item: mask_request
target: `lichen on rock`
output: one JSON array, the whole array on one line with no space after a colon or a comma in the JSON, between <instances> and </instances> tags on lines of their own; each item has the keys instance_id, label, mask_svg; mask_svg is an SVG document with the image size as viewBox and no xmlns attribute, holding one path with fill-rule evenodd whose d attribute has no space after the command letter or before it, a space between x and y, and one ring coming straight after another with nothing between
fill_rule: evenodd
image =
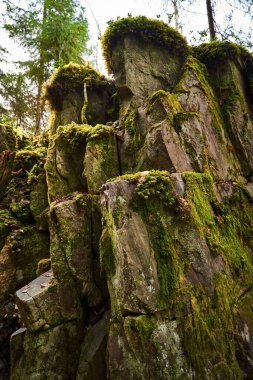
<instances>
[{"instance_id":1,"label":"lichen on rock","mask_svg":"<svg viewBox=\"0 0 253 380\"><path fill-rule=\"evenodd\" d=\"M190 49L182 36L160 21L139 17L129 17L111 23L103 37L104 56L115 79L108 80L89 66L70 64L58 69L45 87L45 96L51 106L50 134L41 140L15 142L11 129L0 128L0 133L7 136L0 146L4 153L1 157L3 184L0 190L0 264L4 271L0 276L0 298L4 305L0 309L0 325L7 326L18 318L9 318L15 304L8 294L15 292L19 313L25 326L13 334L11 341L12 379L104 380L135 379L165 380L184 379L250 379L253 371L253 223L252 130L252 55L239 46L225 42L214 42ZM10 343L4 339L4 348Z\"/></svg>"}]
</instances>

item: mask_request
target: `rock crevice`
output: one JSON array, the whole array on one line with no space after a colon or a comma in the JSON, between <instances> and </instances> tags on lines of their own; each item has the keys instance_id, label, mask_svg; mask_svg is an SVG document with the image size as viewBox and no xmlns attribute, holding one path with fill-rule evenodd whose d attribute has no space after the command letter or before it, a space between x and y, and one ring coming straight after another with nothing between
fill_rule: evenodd
<instances>
[{"instance_id":1,"label":"rock crevice","mask_svg":"<svg viewBox=\"0 0 253 380\"><path fill-rule=\"evenodd\" d=\"M102 40L106 59L115 80L108 80L89 66L70 64L59 69L45 86L45 95L52 112L49 135L22 150L12 131L1 126L0 161L1 195L0 226L0 265L4 270L0 298L14 307L8 293L15 293L21 324L16 320L15 328L21 327L11 337L11 379L109 380L140 379L160 380L175 379L251 379L253 370L253 197L252 159L253 155L252 94L253 57L237 45L215 42L190 49L183 37L160 21L138 17L118 20L110 25Z\"/></svg>"}]
</instances>

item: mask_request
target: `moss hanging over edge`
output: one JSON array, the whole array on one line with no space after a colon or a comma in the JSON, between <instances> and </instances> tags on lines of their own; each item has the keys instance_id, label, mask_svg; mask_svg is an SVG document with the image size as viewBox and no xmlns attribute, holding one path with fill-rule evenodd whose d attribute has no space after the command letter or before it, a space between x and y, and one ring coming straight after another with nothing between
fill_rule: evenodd
<instances>
[{"instance_id":1,"label":"moss hanging over edge","mask_svg":"<svg viewBox=\"0 0 253 380\"><path fill-rule=\"evenodd\" d=\"M200 45L192 48L193 54L195 57L205 64L213 63L217 64L218 61L229 59L234 60L241 58L243 64L247 67L251 67L253 70L253 55L245 48L237 44L226 41L225 42L213 41L214 42L200 44Z\"/></svg>"},{"instance_id":2,"label":"moss hanging over edge","mask_svg":"<svg viewBox=\"0 0 253 380\"><path fill-rule=\"evenodd\" d=\"M72 90L72 91L76 88L84 86L84 82L90 82L93 84L104 82L108 82L107 81L106 77L102 75L89 64L83 65L76 64L72 62L59 68L55 70L55 71L47 82L43 85L43 99L47 101L50 105L51 109L57 111L61 110L61 100L65 94Z\"/></svg>"},{"instance_id":3,"label":"moss hanging over edge","mask_svg":"<svg viewBox=\"0 0 253 380\"><path fill-rule=\"evenodd\" d=\"M148 18L144 16L140 16L134 17L123 18L110 23L102 38L102 43L103 53L106 65L109 72L112 72L112 63L111 61L112 51L117 42L121 40L128 35L136 36L147 43L151 42L169 49L173 49L174 54L177 51L182 56L187 56L189 49L185 38L178 33L178 32L161 21Z\"/></svg>"}]
</instances>

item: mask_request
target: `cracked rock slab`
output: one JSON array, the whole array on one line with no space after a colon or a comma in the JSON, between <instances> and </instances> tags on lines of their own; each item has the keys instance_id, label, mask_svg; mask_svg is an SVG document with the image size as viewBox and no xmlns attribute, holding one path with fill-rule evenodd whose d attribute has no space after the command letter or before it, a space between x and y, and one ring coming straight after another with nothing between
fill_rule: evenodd
<instances>
[{"instance_id":1,"label":"cracked rock slab","mask_svg":"<svg viewBox=\"0 0 253 380\"><path fill-rule=\"evenodd\" d=\"M43 330L56 326L64 322L80 318L81 314L77 298L71 287L66 284L59 284L53 275L52 271L48 271L33 281L16 292L16 301L23 323L28 330L32 332Z\"/></svg>"}]
</instances>

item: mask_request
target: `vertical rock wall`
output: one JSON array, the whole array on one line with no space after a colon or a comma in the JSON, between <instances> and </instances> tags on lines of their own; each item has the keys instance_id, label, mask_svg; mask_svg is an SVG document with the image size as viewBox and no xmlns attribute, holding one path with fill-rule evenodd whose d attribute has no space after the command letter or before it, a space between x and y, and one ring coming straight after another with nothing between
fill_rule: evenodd
<instances>
[{"instance_id":1,"label":"vertical rock wall","mask_svg":"<svg viewBox=\"0 0 253 380\"><path fill-rule=\"evenodd\" d=\"M41 137L40 140L32 142L25 139L21 140L13 131L11 127L2 125L0 129L1 140L0 145L0 170L1 174L0 191L0 266L1 270L0 281L0 379L9 379L10 363L9 344L10 336L21 324L15 307L14 292L21 287L37 277L39 265L49 263L49 236L47 220L48 202L44 165L47 148L47 140L46 135Z\"/></svg>"},{"instance_id":2,"label":"vertical rock wall","mask_svg":"<svg viewBox=\"0 0 253 380\"><path fill-rule=\"evenodd\" d=\"M40 276L16 292L16 301L23 325L11 338L11 379L79 379L122 379L251 379L253 370L253 308L252 289L253 267L253 190L251 161L252 157L252 90L253 60L250 54L237 45L218 43L203 45L192 51L177 32L160 22L139 17L119 20L111 24L102 39L107 65L116 80L108 81L89 67L70 64L58 70L46 86L45 95L52 108L52 118L46 162L37 173L27 159L26 164L36 178L30 194L31 211L38 235L45 232L45 208L49 202L48 222L50 237L51 268L40 266ZM15 198L15 205L8 205L11 211L10 224L14 214L19 218L20 212ZM7 170L3 187L7 186L9 175Z\"/></svg>"}]
</instances>

